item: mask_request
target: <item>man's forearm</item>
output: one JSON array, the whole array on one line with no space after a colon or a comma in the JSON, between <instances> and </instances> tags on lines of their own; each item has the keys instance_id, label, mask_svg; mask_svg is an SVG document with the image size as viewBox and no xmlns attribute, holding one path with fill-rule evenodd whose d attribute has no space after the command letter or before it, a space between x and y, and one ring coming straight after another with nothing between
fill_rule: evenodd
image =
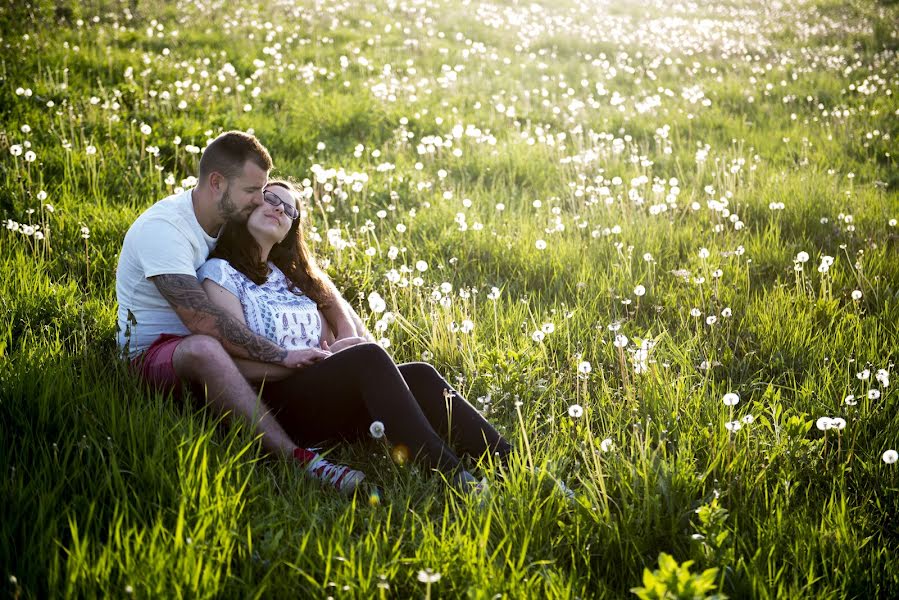
<instances>
[{"instance_id":1,"label":"man's forearm","mask_svg":"<svg viewBox=\"0 0 899 600\"><path fill-rule=\"evenodd\" d=\"M220 341L227 352L233 356L262 362L281 363L287 357L287 351L265 338L254 333L245 325L226 311L212 302L196 278L188 275L161 275L151 278L162 296L169 302L184 324L192 333L209 335Z\"/></svg>"},{"instance_id":2,"label":"man's forearm","mask_svg":"<svg viewBox=\"0 0 899 600\"><path fill-rule=\"evenodd\" d=\"M185 324L192 332L205 334L214 337L220 341L227 352L234 357L269 363L281 363L287 355L287 351L269 340L251 331L248 327L232 316L210 302L208 309L198 309L185 319L185 315L179 314Z\"/></svg>"}]
</instances>

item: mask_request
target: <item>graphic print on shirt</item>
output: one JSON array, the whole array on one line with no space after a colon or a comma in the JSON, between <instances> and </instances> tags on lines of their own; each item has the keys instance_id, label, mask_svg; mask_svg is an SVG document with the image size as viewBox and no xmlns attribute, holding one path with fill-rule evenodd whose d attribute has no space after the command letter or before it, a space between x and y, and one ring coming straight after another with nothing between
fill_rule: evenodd
<instances>
[{"instance_id":1,"label":"graphic print on shirt","mask_svg":"<svg viewBox=\"0 0 899 600\"><path fill-rule=\"evenodd\" d=\"M276 343L282 347L292 349L317 347L320 338L321 326L319 314L312 301L303 295L290 305L273 307L275 317L274 320L277 325L276 330ZM296 304L305 304L302 300L306 300L313 310L298 312Z\"/></svg>"}]
</instances>

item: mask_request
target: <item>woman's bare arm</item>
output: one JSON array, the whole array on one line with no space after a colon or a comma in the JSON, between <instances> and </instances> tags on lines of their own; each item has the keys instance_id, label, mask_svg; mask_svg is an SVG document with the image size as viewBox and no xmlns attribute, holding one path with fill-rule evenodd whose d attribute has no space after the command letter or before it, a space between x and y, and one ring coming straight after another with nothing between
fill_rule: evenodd
<instances>
[{"instance_id":1,"label":"woman's bare arm","mask_svg":"<svg viewBox=\"0 0 899 600\"><path fill-rule=\"evenodd\" d=\"M358 335L350 312L350 308L337 289L332 282L328 281L331 289L332 297L332 301L328 307L321 308L321 312L325 317L333 332L337 340L348 337L354 337Z\"/></svg>"}]
</instances>

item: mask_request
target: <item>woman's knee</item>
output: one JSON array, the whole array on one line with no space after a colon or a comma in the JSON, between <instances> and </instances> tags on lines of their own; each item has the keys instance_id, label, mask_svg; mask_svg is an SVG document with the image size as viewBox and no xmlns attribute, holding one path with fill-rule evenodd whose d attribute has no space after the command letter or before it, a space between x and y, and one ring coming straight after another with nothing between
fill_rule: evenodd
<instances>
[{"instance_id":1,"label":"woman's knee","mask_svg":"<svg viewBox=\"0 0 899 600\"><path fill-rule=\"evenodd\" d=\"M398 366L398 368L407 382L410 386L416 383L438 382L445 385L445 381L437 371L431 364L423 362L412 362L410 363L404 363Z\"/></svg>"},{"instance_id":2,"label":"woman's knee","mask_svg":"<svg viewBox=\"0 0 899 600\"><path fill-rule=\"evenodd\" d=\"M378 343L368 342L353 346L342 351L341 353L346 353L348 358L351 357L360 363L364 366L378 367L386 365L393 366L394 364L392 357Z\"/></svg>"}]
</instances>

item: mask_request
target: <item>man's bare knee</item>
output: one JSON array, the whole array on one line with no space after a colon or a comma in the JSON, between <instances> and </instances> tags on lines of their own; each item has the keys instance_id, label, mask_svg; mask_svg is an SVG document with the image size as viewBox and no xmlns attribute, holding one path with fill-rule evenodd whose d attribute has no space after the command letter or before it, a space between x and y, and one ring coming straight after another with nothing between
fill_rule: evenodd
<instances>
[{"instance_id":1,"label":"man's bare knee","mask_svg":"<svg viewBox=\"0 0 899 600\"><path fill-rule=\"evenodd\" d=\"M172 359L175 372L181 377L189 379L202 379L206 376L234 364L233 361L217 339L204 335L189 335L178 345Z\"/></svg>"}]
</instances>

